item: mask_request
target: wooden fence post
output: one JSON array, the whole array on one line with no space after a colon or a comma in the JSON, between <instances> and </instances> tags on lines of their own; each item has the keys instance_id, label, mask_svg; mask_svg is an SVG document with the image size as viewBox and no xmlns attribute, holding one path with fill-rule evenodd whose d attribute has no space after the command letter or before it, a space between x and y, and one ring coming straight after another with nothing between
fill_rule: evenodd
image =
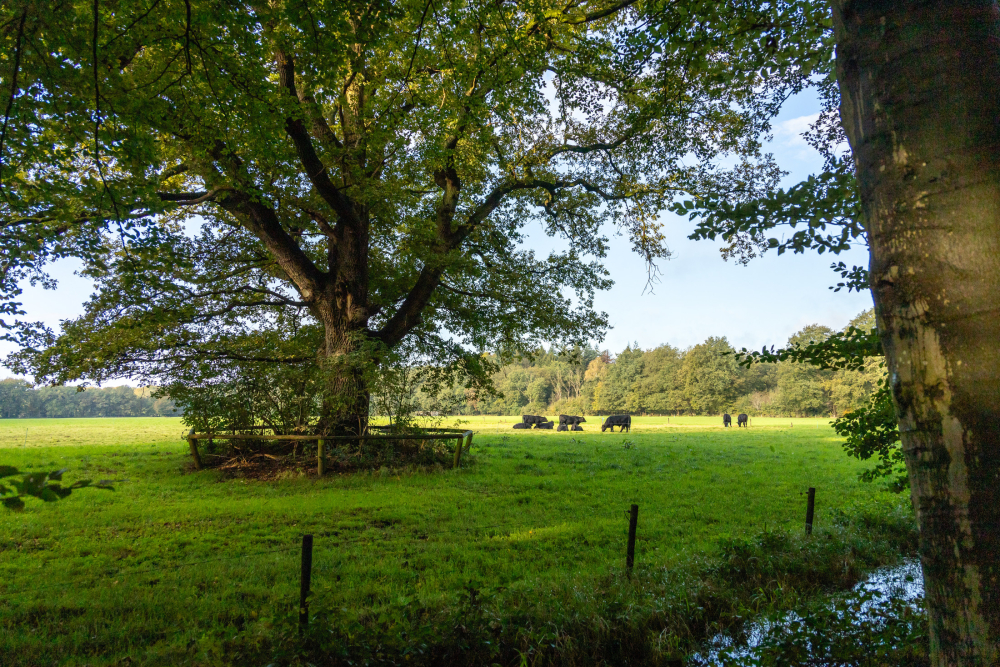
<instances>
[{"instance_id":1,"label":"wooden fence post","mask_svg":"<svg viewBox=\"0 0 1000 667\"><path fill-rule=\"evenodd\" d=\"M816 489L811 486L808 490L806 522L806 534L811 536L813 525L815 498Z\"/></svg>"},{"instance_id":2,"label":"wooden fence post","mask_svg":"<svg viewBox=\"0 0 1000 667\"><path fill-rule=\"evenodd\" d=\"M189 445L190 452L197 470L201 470L203 468L199 453L197 448L196 439L193 437L195 433L195 429L191 428L187 437Z\"/></svg>"},{"instance_id":3,"label":"wooden fence post","mask_svg":"<svg viewBox=\"0 0 1000 667\"><path fill-rule=\"evenodd\" d=\"M324 445L325 443L323 438L317 439L317 475L321 478L324 474Z\"/></svg>"},{"instance_id":4,"label":"wooden fence post","mask_svg":"<svg viewBox=\"0 0 1000 667\"><path fill-rule=\"evenodd\" d=\"M453 464L453 468L455 469L459 468L461 455L464 442L465 438L464 434L459 436L456 441L456 447L454 459Z\"/></svg>"},{"instance_id":5,"label":"wooden fence post","mask_svg":"<svg viewBox=\"0 0 1000 667\"><path fill-rule=\"evenodd\" d=\"M629 574L631 574L634 565L635 547L637 524L638 508L638 504L632 504L630 509L629 520L629 528L627 548L626 566Z\"/></svg>"},{"instance_id":6,"label":"wooden fence post","mask_svg":"<svg viewBox=\"0 0 1000 667\"><path fill-rule=\"evenodd\" d=\"M303 536L302 544L301 561L300 590L299 625L299 629L300 635L304 631L308 624L308 596L310 592L312 557L313 537L310 533Z\"/></svg>"}]
</instances>

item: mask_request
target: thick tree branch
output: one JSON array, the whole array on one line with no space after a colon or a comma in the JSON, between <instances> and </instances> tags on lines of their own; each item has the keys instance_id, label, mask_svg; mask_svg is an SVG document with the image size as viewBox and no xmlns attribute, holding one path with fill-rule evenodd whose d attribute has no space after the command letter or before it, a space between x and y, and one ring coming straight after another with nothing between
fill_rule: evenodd
<instances>
[{"instance_id":1,"label":"thick tree branch","mask_svg":"<svg viewBox=\"0 0 1000 667\"><path fill-rule=\"evenodd\" d=\"M425 266L402 304L382 328L373 334L374 338L391 347L400 342L407 333L421 322L421 314L440 282L441 277L444 271L443 267L433 267Z\"/></svg>"},{"instance_id":2,"label":"thick tree branch","mask_svg":"<svg viewBox=\"0 0 1000 667\"><path fill-rule=\"evenodd\" d=\"M610 6L603 10L595 11L578 18L568 18L560 22L572 25L578 25L593 22L612 15L635 4L639 0L625 0Z\"/></svg>"},{"instance_id":3,"label":"thick tree branch","mask_svg":"<svg viewBox=\"0 0 1000 667\"><path fill-rule=\"evenodd\" d=\"M426 265L398 310L374 336L388 345L394 345L421 321L420 314L429 302L434 291L441 283L444 268L436 264L434 266ZM519 190L541 188L555 190L561 187L581 186L600 193L609 200L626 198L606 194L596 187L581 179L563 182L547 182L535 179L529 181L509 182L495 188L486 199L469 214L467 221L454 232L448 234L447 244L442 250L446 252L456 249L503 201L510 193Z\"/></svg>"},{"instance_id":4,"label":"thick tree branch","mask_svg":"<svg viewBox=\"0 0 1000 667\"><path fill-rule=\"evenodd\" d=\"M343 149L343 145L329 125L320 108L313 97L304 93L304 91L297 91L297 95L300 102L307 111L311 122L311 129L314 136L330 150L338 150Z\"/></svg>"},{"instance_id":5,"label":"thick tree branch","mask_svg":"<svg viewBox=\"0 0 1000 667\"><path fill-rule=\"evenodd\" d=\"M191 168L185 163L181 163L173 167L166 169L157 176L156 180L160 183L172 177L188 172Z\"/></svg>"},{"instance_id":6,"label":"thick tree branch","mask_svg":"<svg viewBox=\"0 0 1000 667\"><path fill-rule=\"evenodd\" d=\"M236 302L228 304L224 307L219 309L209 311L199 312L197 316L190 321L194 322L209 321L218 316L228 314L238 309L247 308L255 308L263 306L302 308L306 308L309 304L302 302L287 300L272 301L262 300L249 302Z\"/></svg>"},{"instance_id":7,"label":"thick tree branch","mask_svg":"<svg viewBox=\"0 0 1000 667\"><path fill-rule=\"evenodd\" d=\"M470 298L490 298L502 300L503 295L498 295L493 293L479 292L469 292L450 285L442 281L438 284L441 288L452 293Z\"/></svg>"},{"instance_id":8,"label":"thick tree branch","mask_svg":"<svg viewBox=\"0 0 1000 667\"><path fill-rule=\"evenodd\" d=\"M162 201L177 203L181 205L195 205L211 201L215 201L219 194L226 192L233 191L233 187L223 186L208 191L204 191L189 193L178 193L158 192L157 194Z\"/></svg>"},{"instance_id":9,"label":"thick tree branch","mask_svg":"<svg viewBox=\"0 0 1000 667\"><path fill-rule=\"evenodd\" d=\"M327 238L336 241L340 235L334 228L323 214L313 209L297 204L293 205L316 222L320 229Z\"/></svg>"},{"instance_id":10,"label":"thick tree branch","mask_svg":"<svg viewBox=\"0 0 1000 667\"><path fill-rule=\"evenodd\" d=\"M613 142L607 143L597 143L585 145L565 145L548 153L545 157L546 161L565 153L586 154L598 151L610 151L618 148L626 142L633 135L627 134Z\"/></svg>"},{"instance_id":11,"label":"thick tree branch","mask_svg":"<svg viewBox=\"0 0 1000 667\"><path fill-rule=\"evenodd\" d=\"M18 27L14 57L11 76L11 88L8 102L6 106L2 127L0 130L0 166L2 164L8 126L9 121L16 98L19 91L18 80L24 32L24 27L27 15L27 10L22 11Z\"/></svg>"},{"instance_id":12,"label":"thick tree branch","mask_svg":"<svg viewBox=\"0 0 1000 667\"><path fill-rule=\"evenodd\" d=\"M278 264L296 286L305 301L311 302L326 285L328 276L320 271L295 241L282 227L274 210L257 199L240 192L233 192L219 199L219 204L223 209L241 218L247 229L262 241L274 257Z\"/></svg>"},{"instance_id":13,"label":"thick tree branch","mask_svg":"<svg viewBox=\"0 0 1000 667\"><path fill-rule=\"evenodd\" d=\"M325 166L316 151L311 138L301 119L290 117L286 120L286 132L292 140L298 156L307 176L317 192L336 213L340 220L356 228L361 226L351 201L332 182ZM275 53L279 72L279 83L296 103L301 104L295 84L295 72L294 61L291 56L279 50Z\"/></svg>"}]
</instances>

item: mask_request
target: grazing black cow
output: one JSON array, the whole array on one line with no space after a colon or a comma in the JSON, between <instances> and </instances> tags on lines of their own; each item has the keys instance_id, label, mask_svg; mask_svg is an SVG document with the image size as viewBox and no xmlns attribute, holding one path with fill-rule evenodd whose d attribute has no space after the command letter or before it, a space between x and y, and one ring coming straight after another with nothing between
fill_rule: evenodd
<instances>
[{"instance_id":1,"label":"grazing black cow","mask_svg":"<svg viewBox=\"0 0 1000 667\"><path fill-rule=\"evenodd\" d=\"M527 415L522 415L522 422L529 425L528 428L544 423L548 421L545 416Z\"/></svg>"},{"instance_id":2,"label":"grazing black cow","mask_svg":"<svg viewBox=\"0 0 1000 667\"><path fill-rule=\"evenodd\" d=\"M724 427L731 427L732 420L731 416L727 413L723 413L723 419Z\"/></svg>"},{"instance_id":3,"label":"grazing black cow","mask_svg":"<svg viewBox=\"0 0 1000 667\"><path fill-rule=\"evenodd\" d=\"M748 414L742 413L738 415L737 421L738 427L748 427Z\"/></svg>"},{"instance_id":4,"label":"grazing black cow","mask_svg":"<svg viewBox=\"0 0 1000 667\"><path fill-rule=\"evenodd\" d=\"M580 416L564 415L559 415L559 421L560 425L565 424L569 426L573 426L581 424L586 422L585 418Z\"/></svg>"},{"instance_id":5,"label":"grazing black cow","mask_svg":"<svg viewBox=\"0 0 1000 667\"><path fill-rule=\"evenodd\" d=\"M630 431L631 421L631 415L610 415L601 426L602 433L609 427L613 433L614 426L619 426L621 431Z\"/></svg>"},{"instance_id":6,"label":"grazing black cow","mask_svg":"<svg viewBox=\"0 0 1000 667\"><path fill-rule=\"evenodd\" d=\"M554 423L553 421L547 421L536 424L536 429L545 429L549 430L553 429Z\"/></svg>"},{"instance_id":7,"label":"grazing black cow","mask_svg":"<svg viewBox=\"0 0 1000 667\"><path fill-rule=\"evenodd\" d=\"M513 424L513 429L529 429L531 428L531 424L523 423L517 423Z\"/></svg>"}]
</instances>

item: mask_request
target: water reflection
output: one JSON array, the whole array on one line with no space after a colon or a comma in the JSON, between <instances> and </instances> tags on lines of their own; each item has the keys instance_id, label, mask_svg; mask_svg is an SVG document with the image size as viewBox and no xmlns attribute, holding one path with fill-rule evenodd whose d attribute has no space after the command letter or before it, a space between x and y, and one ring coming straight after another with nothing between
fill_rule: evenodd
<instances>
[{"instance_id":1,"label":"water reflection","mask_svg":"<svg viewBox=\"0 0 1000 667\"><path fill-rule=\"evenodd\" d=\"M849 595L830 606L830 615L848 625L862 626L868 624L877 627L885 626L885 618L895 616L902 607L922 601L924 590L921 568L918 559L908 559L900 565L876 571L857 585ZM762 619L745 625L743 634L735 638L726 634L715 635L706 645L705 651L688 657L686 665L701 667L734 667L760 664L760 647L779 634L798 631L806 625L798 614L790 612L777 619ZM807 637L805 644L810 645Z\"/></svg>"}]
</instances>

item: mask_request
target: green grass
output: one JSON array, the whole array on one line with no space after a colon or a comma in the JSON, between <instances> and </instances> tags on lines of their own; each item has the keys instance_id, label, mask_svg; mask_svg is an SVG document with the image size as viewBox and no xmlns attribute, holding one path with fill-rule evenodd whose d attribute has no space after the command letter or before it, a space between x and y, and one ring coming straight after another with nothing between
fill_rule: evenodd
<instances>
[{"instance_id":1,"label":"green grass","mask_svg":"<svg viewBox=\"0 0 1000 667\"><path fill-rule=\"evenodd\" d=\"M288 633L298 594L298 545L303 533L315 534L313 606L336 632L336 645L349 652L414 651L412 664L434 653L435 641L460 645L454 627L493 632L504 647L496 655L562 655L565 664L581 664L565 657L588 654L586 635L595 618L632 618L636 628L661 618L660 653L679 651L723 619L722 610L687 638L658 604L699 577L725 585L742 579L720 568L754 544L779 562L807 549L824 549L812 566L851 572L825 583L844 586L865 570L893 559L894 544L909 540L879 526L907 521L906 500L855 480L862 465L847 458L826 420L754 420L753 429L723 429L711 418L634 418L631 434L599 433L600 418L591 418L584 433L511 431L512 418L472 418L463 424L479 432L461 470L418 471L390 470L317 478L295 476L272 482L226 479L214 471L192 472L177 419L0 420L0 463L28 472L67 467L66 481L112 479L115 492L86 488L55 504L30 499L25 512L0 514L0 665L87 664L230 664L263 660L277 650L291 663L306 650ZM636 579L631 583L622 576L629 504L640 505ZM798 594L778 573L743 588L764 591L757 608L783 604ZM808 486L817 487L815 548L796 538L768 538L801 532ZM653 651L644 630L628 645ZM709 613L689 610L685 619Z\"/></svg>"},{"instance_id":2,"label":"green grass","mask_svg":"<svg viewBox=\"0 0 1000 667\"><path fill-rule=\"evenodd\" d=\"M34 449L61 446L99 445L124 445L179 444L183 433L187 431L179 418L69 418L65 419L0 419L0 451L25 447ZM9 454L5 452L0 455L5 457Z\"/></svg>"}]
</instances>

